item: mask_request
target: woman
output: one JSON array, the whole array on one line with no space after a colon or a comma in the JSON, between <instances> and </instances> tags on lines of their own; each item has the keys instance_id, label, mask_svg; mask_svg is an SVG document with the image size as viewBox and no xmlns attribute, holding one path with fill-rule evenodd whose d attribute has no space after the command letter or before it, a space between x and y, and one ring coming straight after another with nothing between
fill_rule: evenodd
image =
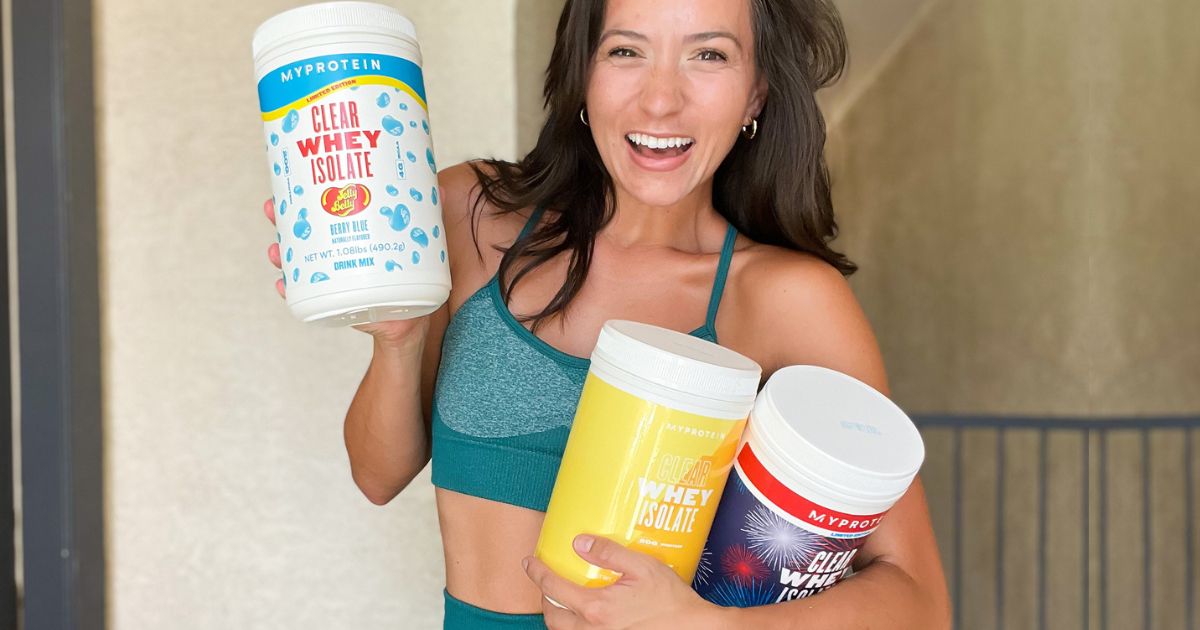
<instances>
[{"instance_id":1,"label":"woman","mask_svg":"<svg viewBox=\"0 0 1200 630\"><path fill-rule=\"evenodd\" d=\"M374 355L345 419L345 439L355 482L371 501L383 505L396 496L431 459L446 561L446 628L492 628L948 628L946 589L919 480L861 549L854 577L815 597L753 609L724 609L703 601L664 564L602 538L580 535L575 550L588 561L624 573L613 586L591 590L571 584L531 557L588 362L603 321L620 318L651 323L716 341L758 361L766 376L788 364L816 364L843 371L887 393L883 364L871 331L844 278L854 265L826 245L836 232L823 157L824 126L812 93L838 75L844 63L844 37L835 11L820 0L567 0L544 89L550 115L535 149L518 164L490 161L455 166L439 174L455 286L447 305L427 318L359 326L374 337ZM568 606L565 610L546 603L545 595ZM268 255L278 267L278 248L273 244Z\"/></svg>"}]
</instances>

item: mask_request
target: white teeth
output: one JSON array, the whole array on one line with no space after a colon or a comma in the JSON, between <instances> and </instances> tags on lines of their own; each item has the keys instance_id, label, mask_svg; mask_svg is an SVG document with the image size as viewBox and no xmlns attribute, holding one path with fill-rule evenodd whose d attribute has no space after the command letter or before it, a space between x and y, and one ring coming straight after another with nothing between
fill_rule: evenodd
<instances>
[{"instance_id":1,"label":"white teeth","mask_svg":"<svg viewBox=\"0 0 1200 630\"><path fill-rule=\"evenodd\" d=\"M668 137L660 138L646 134L636 133L631 133L627 135L627 139L636 144L654 149L662 149L687 146L693 143L694 139L683 137Z\"/></svg>"}]
</instances>

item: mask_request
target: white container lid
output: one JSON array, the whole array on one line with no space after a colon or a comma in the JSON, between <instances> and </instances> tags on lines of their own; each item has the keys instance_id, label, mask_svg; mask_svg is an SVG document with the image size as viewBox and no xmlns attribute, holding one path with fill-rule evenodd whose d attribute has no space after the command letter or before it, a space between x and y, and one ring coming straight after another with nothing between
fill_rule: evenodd
<instances>
[{"instance_id":1,"label":"white container lid","mask_svg":"<svg viewBox=\"0 0 1200 630\"><path fill-rule=\"evenodd\" d=\"M391 7L369 2L342 1L311 4L286 11L266 20L256 29L252 41L253 56L257 59L261 53L283 40L315 31L331 29L359 29L371 32L386 31L417 41L416 29L412 22L399 11Z\"/></svg>"},{"instance_id":2,"label":"white container lid","mask_svg":"<svg viewBox=\"0 0 1200 630\"><path fill-rule=\"evenodd\" d=\"M836 496L848 502L888 503L902 496L919 470L924 458L924 446L918 430L904 412L884 395L859 380L834 370L813 366L791 366L775 372L764 387L752 412L748 439L772 474L784 477L781 481L803 485L820 483L822 494Z\"/></svg>"},{"instance_id":3,"label":"white container lid","mask_svg":"<svg viewBox=\"0 0 1200 630\"><path fill-rule=\"evenodd\" d=\"M605 323L599 336L592 358L594 368L614 368L644 382L687 397L744 406L747 414L753 404L761 377L761 369L757 363L734 351L691 335L647 324L621 320L612 320Z\"/></svg>"}]
</instances>

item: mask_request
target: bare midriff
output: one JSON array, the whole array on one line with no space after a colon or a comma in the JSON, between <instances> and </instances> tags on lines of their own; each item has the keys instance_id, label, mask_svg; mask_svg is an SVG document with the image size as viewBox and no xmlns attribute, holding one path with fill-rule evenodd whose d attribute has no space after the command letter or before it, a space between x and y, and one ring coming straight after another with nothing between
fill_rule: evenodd
<instances>
[{"instance_id":1,"label":"bare midriff","mask_svg":"<svg viewBox=\"0 0 1200 630\"><path fill-rule=\"evenodd\" d=\"M542 593L527 576L522 566L522 560L533 554L545 514L541 512L436 488L436 497L446 565L447 589L452 596L480 608L510 614L542 613Z\"/></svg>"}]
</instances>

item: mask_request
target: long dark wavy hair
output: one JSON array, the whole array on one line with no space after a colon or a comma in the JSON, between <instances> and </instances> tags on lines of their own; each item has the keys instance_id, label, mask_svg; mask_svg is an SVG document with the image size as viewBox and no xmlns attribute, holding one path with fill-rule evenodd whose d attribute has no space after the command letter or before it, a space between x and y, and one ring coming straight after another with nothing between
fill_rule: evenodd
<instances>
[{"instance_id":1,"label":"long dark wavy hair","mask_svg":"<svg viewBox=\"0 0 1200 630\"><path fill-rule=\"evenodd\" d=\"M846 61L846 40L840 17L829 0L747 0L751 3L755 64L769 91L758 119L760 134L752 141L741 136L714 175L714 207L741 232L757 242L812 253L849 276L857 267L827 244L838 234L830 194L829 176L823 153L826 136L824 121L815 98L815 91L839 78ZM531 270L565 252L569 255L566 281L542 311L523 318L534 326L565 310L583 286L591 261L595 237L614 215L615 188L587 127L578 116L584 106L591 65L603 24L606 0L567 0L557 27L556 42L546 74L544 97L548 116L534 148L518 163L492 159L482 161L489 169L472 163L481 191L474 210L476 226L485 199L505 214L537 206L553 210L536 228L505 249L499 268L500 289L506 303L513 289Z\"/></svg>"}]
</instances>

